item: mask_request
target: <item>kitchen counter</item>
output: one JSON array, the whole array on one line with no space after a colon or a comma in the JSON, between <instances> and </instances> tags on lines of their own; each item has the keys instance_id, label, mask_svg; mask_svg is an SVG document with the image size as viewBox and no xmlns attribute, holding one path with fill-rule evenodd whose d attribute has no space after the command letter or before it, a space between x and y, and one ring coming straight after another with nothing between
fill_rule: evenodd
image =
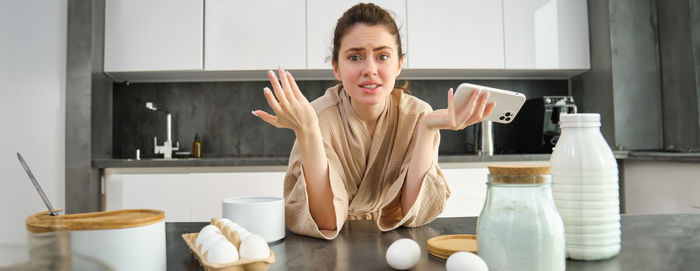
<instances>
[{"instance_id":1,"label":"kitchen counter","mask_svg":"<svg viewBox=\"0 0 700 271\"><path fill-rule=\"evenodd\" d=\"M439 218L427 225L415 228L403 228L383 233L379 231L373 221L348 221L336 240L328 241L297 235L288 231L286 238L270 246L275 255L276 261L271 265L269 270L391 270L385 260L386 249L394 241L401 238L411 238L419 243L421 250L420 263L412 270L445 270L445 260L429 255L426 242L429 238L440 235L461 233L474 234L477 217L463 217L461 218ZM630 270L696 270L700 265L700 223L700 214L674 214L670 215L622 215L622 248L620 254L610 259L593 262L568 260L566 269L570 271L583 270L609 271ZM167 258L168 270L203 270L190 253L180 234L197 232L208 223L202 222L166 222Z\"/></svg>"},{"instance_id":2,"label":"kitchen counter","mask_svg":"<svg viewBox=\"0 0 700 271\"><path fill-rule=\"evenodd\" d=\"M163 159L97 159L93 160L93 166L97 168L132 168L155 167L203 167L248 166L286 166L288 163L288 156L283 157L230 157L208 158L185 158ZM511 162L534 161L548 161L551 154L498 154L492 156L470 155L441 155L438 159L439 163L462 163L485 162ZM629 156L627 151L614 151L615 155L617 159L625 159Z\"/></svg>"}]
</instances>

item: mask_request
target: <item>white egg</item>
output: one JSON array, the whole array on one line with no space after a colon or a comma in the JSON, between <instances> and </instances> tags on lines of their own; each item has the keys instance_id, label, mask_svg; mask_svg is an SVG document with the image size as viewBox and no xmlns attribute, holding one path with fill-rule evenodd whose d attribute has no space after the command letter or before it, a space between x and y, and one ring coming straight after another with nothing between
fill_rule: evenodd
<instances>
[{"instance_id":1,"label":"white egg","mask_svg":"<svg viewBox=\"0 0 700 271\"><path fill-rule=\"evenodd\" d=\"M215 246L215 244L221 241L229 241L221 234L215 234L210 236L210 237L203 241L201 248L200 253L203 254L210 250L211 248Z\"/></svg>"},{"instance_id":2,"label":"white egg","mask_svg":"<svg viewBox=\"0 0 700 271\"><path fill-rule=\"evenodd\" d=\"M240 257L246 259L254 260L259 259L264 259L269 257L270 251L266 241L261 237L257 235L253 234L249 234L246 238L242 239L239 249Z\"/></svg>"},{"instance_id":3,"label":"white egg","mask_svg":"<svg viewBox=\"0 0 700 271\"><path fill-rule=\"evenodd\" d=\"M238 231L237 231L239 235L239 237L241 241L245 239L247 237L253 234L251 233L246 230L242 228Z\"/></svg>"},{"instance_id":4,"label":"white egg","mask_svg":"<svg viewBox=\"0 0 700 271\"><path fill-rule=\"evenodd\" d=\"M213 225L207 225L201 229L195 241L195 247L199 247L203 242L204 240L208 239L209 236L213 234L219 234L221 233L220 229Z\"/></svg>"},{"instance_id":5,"label":"white egg","mask_svg":"<svg viewBox=\"0 0 700 271\"><path fill-rule=\"evenodd\" d=\"M216 243L209 251L207 255L207 261L211 263L224 264L234 262L239 260L239 255L235 247L231 242L227 241L222 241Z\"/></svg>"},{"instance_id":6,"label":"white egg","mask_svg":"<svg viewBox=\"0 0 700 271\"><path fill-rule=\"evenodd\" d=\"M446 264L446 270L449 271L487 271L488 268L485 262L478 256L472 253L462 251L454 253L447 259Z\"/></svg>"},{"instance_id":7,"label":"white egg","mask_svg":"<svg viewBox=\"0 0 700 271\"><path fill-rule=\"evenodd\" d=\"M230 219L226 218L217 218L217 222L218 221L224 224L231 223L233 223Z\"/></svg>"},{"instance_id":8,"label":"white egg","mask_svg":"<svg viewBox=\"0 0 700 271\"><path fill-rule=\"evenodd\" d=\"M240 230L246 231L246 229L245 229L239 225L229 220L229 222L225 222L224 225L226 227L227 227L233 231L242 231Z\"/></svg>"},{"instance_id":9,"label":"white egg","mask_svg":"<svg viewBox=\"0 0 700 271\"><path fill-rule=\"evenodd\" d=\"M396 241L391 244L387 250L386 255L386 260L390 267L394 269L400 270L404 270L409 269L413 267L418 263L421 253L420 247L413 239L404 238Z\"/></svg>"}]
</instances>

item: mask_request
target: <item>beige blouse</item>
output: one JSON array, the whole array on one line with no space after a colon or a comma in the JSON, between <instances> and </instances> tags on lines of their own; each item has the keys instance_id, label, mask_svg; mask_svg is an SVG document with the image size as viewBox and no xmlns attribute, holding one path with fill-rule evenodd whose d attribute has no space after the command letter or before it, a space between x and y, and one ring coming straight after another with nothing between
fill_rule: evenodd
<instances>
[{"instance_id":1,"label":"beige blouse","mask_svg":"<svg viewBox=\"0 0 700 271\"><path fill-rule=\"evenodd\" d=\"M397 89L393 91L384 112L380 115L373 137L365 128L351 106L349 97L340 84L328 89L325 94L311 103L317 114L328 162L329 174L337 225L336 230L320 230L310 214L308 198L301 159L296 141L290 155L289 164L284 182L285 214L287 228L296 233L319 238L334 239L338 234L347 219L376 219L378 228L383 231L389 231L402 225L410 227L420 226L430 222L442 212L450 192L443 175L437 164L437 154L433 159L433 163L426 174L415 202L404 217L401 210L400 199L403 185L413 153L416 135L416 127L420 118L426 113L432 112L431 107L426 103ZM435 134L434 145L436 154L439 143L439 133Z\"/></svg>"}]
</instances>

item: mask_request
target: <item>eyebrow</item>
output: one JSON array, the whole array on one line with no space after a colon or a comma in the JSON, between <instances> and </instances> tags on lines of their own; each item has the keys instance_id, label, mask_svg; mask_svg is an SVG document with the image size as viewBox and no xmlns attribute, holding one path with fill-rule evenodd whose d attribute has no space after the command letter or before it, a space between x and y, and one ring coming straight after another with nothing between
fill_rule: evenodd
<instances>
[{"instance_id":1,"label":"eyebrow","mask_svg":"<svg viewBox=\"0 0 700 271\"><path fill-rule=\"evenodd\" d=\"M356 52L365 51L365 49L361 47L354 47L346 50L345 53L350 52ZM373 51L378 51L385 50L389 49L387 50L393 51L391 47L387 46L379 46L381 47L374 48Z\"/></svg>"}]
</instances>

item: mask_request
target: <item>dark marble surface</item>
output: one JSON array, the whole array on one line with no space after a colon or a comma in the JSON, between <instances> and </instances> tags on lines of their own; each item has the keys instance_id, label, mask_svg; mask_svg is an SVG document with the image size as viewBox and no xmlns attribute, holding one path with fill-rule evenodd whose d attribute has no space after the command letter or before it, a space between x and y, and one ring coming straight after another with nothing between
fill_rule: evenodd
<instances>
[{"instance_id":1,"label":"dark marble surface","mask_svg":"<svg viewBox=\"0 0 700 271\"><path fill-rule=\"evenodd\" d=\"M172 131L173 141L179 141L182 151L191 151L195 134L199 133L202 142L203 156L209 158L251 156L287 156L292 147L294 136L291 130L274 128L251 114L251 110L260 109L271 112L263 95L263 87L269 86L269 82L261 81L241 82L131 83L133 84L117 83L113 84L113 135L112 140L113 158L120 159L135 158L136 148L140 149L141 158L155 158L153 151L153 138L158 136L158 144L162 144L166 135L166 118L164 113L147 110L145 103L150 101L168 108L172 115ZM408 87L413 95L427 102L435 108L445 108L448 89L457 87L460 83L465 82L522 92L528 97L540 97L544 95L566 95L568 91L568 80L410 80ZM439 151L441 155L462 155L475 153L475 146L477 129L472 126L460 131L441 131L441 143ZM515 127L511 125L494 124L495 154L515 153ZM308 100L313 100L322 95L327 88L338 83L333 81L298 81L300 88Z\"/></svg>"},{"instance_id":2,"label":"dark marble surface","mask_svg":"<svg viewBox=\"0 0 700 271\"><path fill-rule=\"evenodd\" d=\"M421 246L421 255L418 265L412 270L445 270L445 260L429 255L426 241L433 236L449 234L475 234L476 216L464 218L439 218L427 225L415 228L403 228L383 233L377 229L374 221L348 221L336 240L328 241L296 235L288 231L285 239L270 246L275 255L276 261L271 265L269 270L391 270L385 260L386 249L392 242L401 238L412 238ZM619 271L624 270L636 271L643 270L696 270L700 265L700 227L700 214L675 214L671 215L622 215L622 248L620 254L608 260L596 261L583 261L567 260L567 270ZM166 224L166 233L168 270L203 270L190 253L180 234L198 232L207 222L175 222Z\"/></svg>"},{"instance_id":3,"label":"dark marble surface","mask_svg":"<svg viewBox=\"0 0 700 271\"><path fill-rule=\"evenodd\" d=\"M275 157L235 157L205 158L197 159L193 158L173 159L143 159L139 160L129 159L97 159L93 161L93 166L97 168L129 168L152 167L204 167L227 166L283 166L288 164L288 156L279 156ZM461 163L484 162L508 162L531 161L548 161L551 154L503 154L501 155L486 156L474 155L441 155L438 159L439 163ZM626 159L629 153L625 151L615 151L614 153L617 159Z\"/></svg>"}]
</instances>

